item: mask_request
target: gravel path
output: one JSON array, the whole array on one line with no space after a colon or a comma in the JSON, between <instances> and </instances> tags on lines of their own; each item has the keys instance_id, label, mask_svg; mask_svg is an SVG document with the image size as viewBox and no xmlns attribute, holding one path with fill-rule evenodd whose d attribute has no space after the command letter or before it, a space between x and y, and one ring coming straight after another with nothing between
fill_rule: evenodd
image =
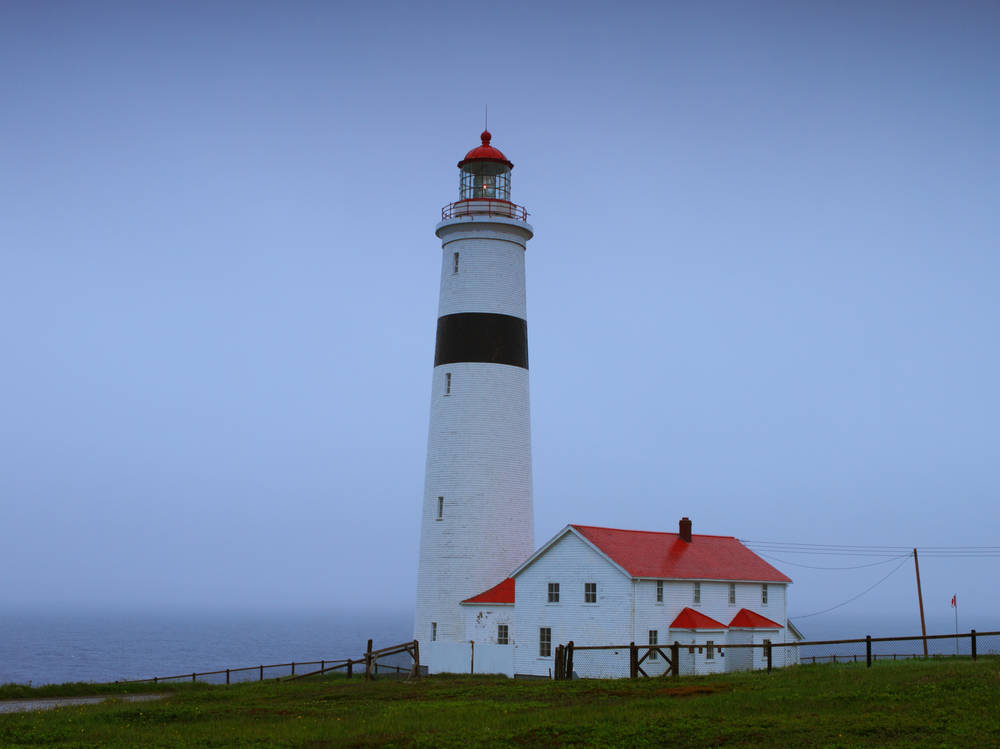
<instances>
[{"instance_id":1,"label":"gravel path","mask_svg":"<svg viewBox=\"0 0 1000 749\"><path fill-rule=\"evenodd\" d=\"M52 709L65 706L95 704L111 699L116 699L128 702L142 702L163 699L166 694L146 694L144 695L116 695L58 698L15 700L0 700L0 714Z\"/></svg>"}]
</instances>

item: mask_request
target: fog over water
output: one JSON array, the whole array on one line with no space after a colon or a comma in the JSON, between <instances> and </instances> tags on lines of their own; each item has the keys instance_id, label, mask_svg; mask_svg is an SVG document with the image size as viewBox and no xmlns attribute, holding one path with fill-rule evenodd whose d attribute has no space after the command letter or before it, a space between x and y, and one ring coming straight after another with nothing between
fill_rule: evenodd
<instances>
[{"instance_id":1,"label":"fog over water","mask_svg":"<svg viewBox=\"0 0 1000 749\"><path fill-rule=\"evenodd\" d=\"M995 3L616 3L421 4L112 2L10 2L0 5L0 257L0 622L37 610L226 616L228 612L399 612L405 633L414 598L440 259L434 226L458 189L456 162L478 142L486 103L494 142L513 162L512 199L526 206L536 233L527 255L536 543L570 523L671 531L686 514L695 531L761 541L918 547L992 546L1000 523L998 458L1000 275L1000 7ZM949 628L956 593L962 627L999 628L998 556L926 556L920 563L927 616ZM775 555L772 563L794 579L788 612L793 618L842 604L879 581L893 566L827 570L875 560ZM916 588L910 563L836 615L916 617Z\"/></svg>"}]
</instances>

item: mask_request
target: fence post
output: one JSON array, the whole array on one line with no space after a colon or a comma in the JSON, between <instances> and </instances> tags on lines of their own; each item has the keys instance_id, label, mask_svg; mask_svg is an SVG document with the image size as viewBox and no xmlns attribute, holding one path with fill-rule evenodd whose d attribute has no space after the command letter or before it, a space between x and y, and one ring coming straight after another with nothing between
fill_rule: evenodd
<instances>
[{"instance_id":1,"label":"fence post","mask_svg":"<svg viewBox=\"0 0 1000 749\"><path fill-rule=\"evenodd\" d=\"M348 679L352 678L353 670L353 660L348 659L347 664L347 677Z\"/></svg>"},{"instance_id":2,"label":"fence post","mask_svg":"<svg viewBox=\"0 0 1000 749\"><path fill-rule=\"evenodd\" d=\"M679 642L675 640L671 647L671 657L673 664L673 677L679 677L679 657L680 649Z\"/></svg>"},{"instance_id":3,"label":"fence post","mask_svg":"<svg viewBox=\"0 0 1000 749\"><path fill-rule=\"evenodd\" d=\"M566 678L570 681L573 677L573 661L574 643L571 639L567 645L566 658Z\"/></svg>"},{"instance_id":4,"label":"fence post","mask_svg":"<svg viewBox=\"0 0 1000 749\"><path fill-rule=\"evenodd\" d=\"M196 682L196 675L197 675L194 671L192 674L192 682Z\"/></svg>"},{"instance_id":5,"label":"fence post","mask_svg":"<svg viewBox=\"0 0 1000 749\"><path fill-rule=\"evenodd\" d=\"M263 682L264 676L263 677L264 667L262 663L259 667L259 680Z\"/></svg>"},{"instance_id":6,"label":"fence post","mask_svg":"<svg viewBox=\"0 0 1000 749\"><path fill-rule=\"evenodd\" d=\"M630 642L630 679L638 679L638 655L637 648L634 642Z\"/></svg>"},{"instance_id":7,"label":"fence post","mask_svg":"<svg viewBox=\"0 0 1000 749\"><path fill-rule=\"evenodd\" d=\"M295 673L295 661L291 662L291 675L294 675Z\"/></svg>"},{"instance_id":8,"label":"fence post","mask_svg":"<svg viewBox=\"0 0 1000 749\"><path fill-rule=\"evenodd\" d=\"M772 670L772 642L765 642L765 650L767 666L767 671L769 674Z\"/></svg>"},{"instance_id":9,"label":"fence post","mask_svg":"<svg viewBox=\"0 0 1000 749\"><path fill-rule=\"evenodd\" d=\"M977 656L976 629L971 629L971 659L976 662Z\"/></svg>"},{"instance_id":10,"label":"fence post","mask_svg":"<svg viewBox=\"0 0 1000 749\"><path fill-rule=\"evenodd\" d=\"M413 672L415 678L419 678L421 674L420 673L419 640L413 640L413 649L412 656L414 661Z\"/></svg>"},{"instance_id":11,"label":"fence post","mask_svg":"<svg viewBox=\"0 0 1000 749\"><path fill-rule=\"evenodd\" d=\"M365 656L365 680L371 680L371 667L372 639L369 639L367 643L367 650Z\"/></svg>"},{"instance_id":12,"label":"fence post","mask_svg":"<svg viewBox=\"0 0 1000 749\"><path fill-rule=\"evenodd\" d=\"M870 634L866 636L866 659L867 667L870 668L872 664L872 651L871 638Z\"/></svg>"},{"instance_id":13,"label":"fence post","mask_svg":"<svg viewBox=\"0 0 1000 749\"><path fill-rule=\"evenodd\" d=\"M325 659L323 660L321 660L321 671L325 671Z\"/></svg>"},{"instance_id":14,"label":"fence post","mask_svg":"<svg viewBox=\"0 0 1000 749\"><path fill-rule=\"evenodd\" d=\"M470 674L475 674L474 667L474 652L475 644L474 640L470 640Z\"/></svg>"},{"instance_id":15,"label":"fence post","mask_svg":"<svg viewBox=\"0 0 1000 749\"><path fill-rule=\"evenodd\" d=\"M228 667L226 670L226 684L229 685L230 683L230 670Z\"/></svg>"}]
</instances>

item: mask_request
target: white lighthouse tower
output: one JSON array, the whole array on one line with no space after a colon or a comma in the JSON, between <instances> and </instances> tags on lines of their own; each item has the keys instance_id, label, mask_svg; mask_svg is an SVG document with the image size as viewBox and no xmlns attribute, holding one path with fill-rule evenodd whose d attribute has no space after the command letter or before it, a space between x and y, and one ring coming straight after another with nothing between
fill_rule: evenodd
<instances>
[{"instance_id":1,"label":"white lighthouse tower","mask_svg":"<svg viewBox=\"0 0 1000 749\"><path fill-rule=\"evenodd\" d=\"M468 641L460 602L497 584L533 553L533 516L525 278L525 249L533 234L525 209L510 202L510 175L513 164L491 144L491 133L484 131L480 143L460 161L460 200L445 206L435 234L442 240L441 278L422 519L414 636L423 643Z\"/></svg>"}]
</instances>

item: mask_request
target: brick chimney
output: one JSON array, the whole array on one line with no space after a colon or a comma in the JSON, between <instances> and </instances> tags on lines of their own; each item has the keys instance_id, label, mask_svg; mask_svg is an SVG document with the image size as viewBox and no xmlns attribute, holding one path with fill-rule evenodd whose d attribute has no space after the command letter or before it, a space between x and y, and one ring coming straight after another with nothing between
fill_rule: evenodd
<instances>
[{"instance_id":1,"label":"brick chimney","mask_svg":"<svg viewBox=\"0 0 1000 749\"><path fill-rule=\"evenodd\" d=\"M679 536L681 540L690 543L692 540L692 521L687 517L683 517L679 522Z\"/></svg>"}]
</instances>

